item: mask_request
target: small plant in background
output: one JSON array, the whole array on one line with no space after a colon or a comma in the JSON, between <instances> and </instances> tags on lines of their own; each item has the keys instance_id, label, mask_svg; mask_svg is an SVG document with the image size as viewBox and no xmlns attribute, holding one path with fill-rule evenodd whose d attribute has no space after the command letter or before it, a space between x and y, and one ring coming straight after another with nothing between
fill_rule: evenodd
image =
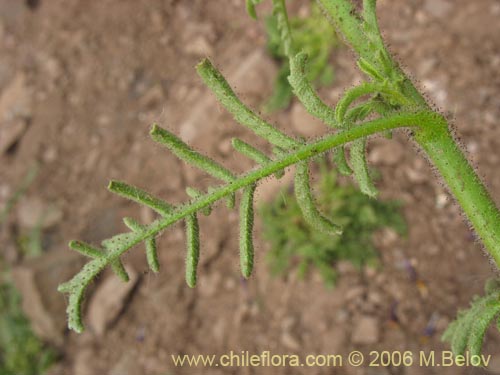
<instances>
[{"instance_id":1,"label":"small plant in background","mask_svg":"<svg viewBox=\"0 0 500 375\"><path fill-rule=\"evenodd\" d=\"M12 284L8 281L4 280L0 280L0 374L5 375L40 375L44 373L56 359L55 352L45 346L34 334L31 329L29 320L24 315L21 309L21 300L20 296Z\"/></svg>"},{"instance_id":2,"label":"small plant in background","mask_svg":"<svg viewBox=\"0 0 500 375\"><path fill-rule=\"evenodd\" d=\"M477 354L481 353L481 350L485 333L492 321L497 318L496 325L500 331L500 320L499 316L500 310L500 280L491 278L487 281L485 287L485 295L481 297L476 295L471 302L469 310L461 310L458 314L457 319L450 324L443 335L443 340L451 343L453 353L463 353L468 350L472 353Z\"/></svg>"},{"instance_id":3,"label":"small plant in background","mask_svg":"<svg viewBox=\"0 0 500 375\"><path fill-rule=\"evenodd\" d=\"M24 314L21 305L21 297L12 282L2 253L0 251L0 375L42 375L56 361L56 352L40 340L32 331L30 322ZM34 257L41 255L43 250L41 242L43 217L40 217L34 228L29 229L26 233L19 235L17 241L18 249L23 256ZM6 223L16 205L23 197L31 185L35 180L38 173L38 166L35 164L29 168L21 183L8 199L4 208L0 212L0 227Z\"/></svg>"},{"instance_id":4,"label":"small plant in background","mask_svg":"<svg viewBox=\"0 0 500 375\"><path fill-rule=\"evenodd\" d=\"M4 207L0 211L0 226L6 221L10 214L12 210L20 199L22 198L35 179L38 173L38 165L34 164L35 165L31 166L25 175L21 183L18 187L9 198L6 203Z\"/></svg>"},{"instance_id":5,"label":"small plant in background","mask_svg":"<svg viewBox=\"0 0 500 375\"><path fill-rule=\"evenodd\" d=\"M390 227L400 234L405 234L406 224L400 212L400 203L392 201L385 202L371 199L350 184L345 186L340 185L336 173L327 169L326 163L321 163L320 168L317 198L318 205L322 212L329 217L335 217L338 224L342 226L343 232L341 236L331 236L312 228L305 222L298 202L292 192L284 191L269 204L263 205L260 210L260 217L263 222L263 237L272 245L267 257L272 273L276 275L283 275L289 272L292 267L296 266L299 277L303 278L310 268L317 269L328 287L333 287L337 280L336 261L347 260L359 269L365 265L378 265L378 253L373 244L373 235L379 228Z\"/></svg>"},{"instance_id":6,"label":"small plant in background","mask_svg":"<svg viewBox=\"0 0 500 375\"><path fill-rule=\"evenodd\" d=\"M233 139L234 150L257 162L258 166L244 174L236 175L213 160L195 151L175 135L155 124L150 131L152 139L168 149L185 162L201 169L223 183L204 192L191 188L186 191L190 198L188 202L175 206L139 188L114 180L107 188L114 193L155 210L159 217L152 223L144 225L131 218L124 218L124 224L129 230L105 240L98 246L72 240L68 246L91 259L71 280L59 285L59 291L69 294L67 311L69 328L81 333L84 329L81 310L86 287L108 266L125 282L129 278L120 258L134 246L144 243L148 264L153 272L159 272L156 239L166 228L179 221L183 221L186 229L187 254L186 259L186 282L191 287L195 287L200 248L198 214L209 215L213 205L224 199L231 210L235 205L236 193L241 192L240 206L240 263L242 275L247 279L252 273L254 256L252 235L254 214L253 203L254 193L258 183L270 176L281 176L285 168L295 165L294 193L305 222L314 229L335 236L342 235L342 228L335 218L326 218L317 206L310 185L309 170L312 163L325 153L330 152L340 173L353 176L362 192L373 199L378 195L369 172L366 157L366 144L369 137L375 134L389 135L394 130L400 128L410 129L406 133L425 154L452 193L484 245L494 264L500 265L500 213L481 180L467 160L451 132L445 117L433 110L387 50L378 25L375 0L363 0L362 9L358 10L350 0L317 0L323 11L357 55L357 65L367 78L364 82L346 91L334 108L325 104L315 91L308 77L309 66L307 54L296 49L289 23L284 0L272 0L284 53L288 58L290 69L288 80L296 96L310 114L321 120L330 130L325 136L312 140L305 140L285 134L256 114L239 99L223 76L207 58L197 66L197 72L222 105L237 121L274 146L272 154L268 155L239 139ZM444 337L460 355L467 349L474 355L479 354L486 329L499 313L497 309L479 309L473 306L468 313L462 313ZM263 0L247 0L247 8L252 16L256 17L255 6ZM346 144L350 144L349 155L345 151ZM488 298L485 306L491 306Z\"/></svg>"},{"instance_id":7,"label":"small plant in background","mask_svg":"<svg viewBox=\"0 0 500 375\"><path fill-rule=\"evenodd\" d=\"M306 79L315 86L328 86L334 81L334 69L329 63L329 59L338 42L335 31L327 19L323 16L319 7L314 1L310 5L310 15L303 17L294 17L290 19L290 28L294 36L293 42L295 49L304 51L309 57L309 65ZM293 90L288 80L290 73L290 65L282 44L278 22L276 14L266 16L265 22L268 41L267 46L269 52L277 61L280 67L275 81L273 94L265 104L264 111L270 112L288 107L293 97Z\"/></svg>"}]
</instances>

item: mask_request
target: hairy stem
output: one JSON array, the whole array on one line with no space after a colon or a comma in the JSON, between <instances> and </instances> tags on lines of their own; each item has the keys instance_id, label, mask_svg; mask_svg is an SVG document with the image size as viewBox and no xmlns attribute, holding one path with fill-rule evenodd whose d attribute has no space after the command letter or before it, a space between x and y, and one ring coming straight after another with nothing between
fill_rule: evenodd
<instances>
[{"instance_id":1,"label":"hairy stem","mask_svg":"<svg viewBox=\"0 0 500 375\"><path fill-rule=\"evenodd\" d=\"M429 158L439 171L450 190L457 200L475 230L483 242L486 249L494 259L496 264L500 269L500 213L480 179L461 151L447 128L429 128L417 131L414 138L427 154Z\"/></svg>"}]
</instances>

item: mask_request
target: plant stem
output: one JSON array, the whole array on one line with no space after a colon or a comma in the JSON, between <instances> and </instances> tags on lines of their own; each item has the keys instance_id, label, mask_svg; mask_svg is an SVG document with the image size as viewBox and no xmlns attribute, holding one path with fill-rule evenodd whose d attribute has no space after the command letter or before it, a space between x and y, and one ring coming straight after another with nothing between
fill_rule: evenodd
<instances>
[{"instance_id":1,"label":"plant stem","mask_svg":"<svg viewBox=\"0 0 500 375\"><path fill-rule=\"evenodd\" d=\"M500 268L500 213L480 179L465 157L446 126L431 127L427 126L422 127L415 133L414 138L427 154L429 158L438 170L465 213L472 226L483 242L487 251L493 258L498 268ZM382 39L378 39L376 46L371 45L368 36L363 29L363 21L350 0L317 0L344 36L347 41L359 56L376 66L380 66L381 60L377 59L377 53L386 57L394 72L403 79L401 89L404 95L412 99L413 103L409 108L413 107L430 110L429 106L410 80L398 66L392 57L388 53ZM364 2L365 6L371 3ZM377 29L376 36L380 35ZM393 77L387 77L390 81Z\"/></svg>"},{"instance_id":2,"label":"plant stem","mask_svg":"<svg viewBox=\"0 0 500 375\"><path fill-rule=\"evenodd\" d=\"M441 127L437 128L421 128L413 137L424 150L443 178L452 193L465 213L473 228L482 240L487 251L493 258L498 269L500 266L500 213L481 180L467 160L447 128Z\"/></svg>"}]
</instances>

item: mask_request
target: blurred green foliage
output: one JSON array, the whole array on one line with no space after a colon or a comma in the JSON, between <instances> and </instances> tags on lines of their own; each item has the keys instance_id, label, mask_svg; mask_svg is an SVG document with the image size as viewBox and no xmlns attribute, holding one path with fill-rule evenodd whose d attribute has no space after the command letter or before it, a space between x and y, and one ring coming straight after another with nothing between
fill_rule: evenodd
<instances>
[{"instance_id":1,"label":"blurred green foliage","mask_svg":"<svg viewBox=\"0 0 500 375\"><path fill-rule=\"evenodd\" d=\"M30 323L23 313L21 306L21 297L10 280L7 266L0 251L0 375L42 375L56 359L55 351L49 348L32 332ZM42 217L34 228L30 229L26 234L20 234L17 240L19 249L24 256L38 257L42 251L41 239ZM39 166L33 165L28 171L20 185L14 192L0 212L0 226L6 221L17 203L24 195L37 176Z\"/></svg>"},{"instance_id":2,"label":"blurred green foliage","mask_svg":"<svg viewBox=\"0 0 500 375\"><path fill-rule=\"evenodd\" d=\"M329 64L329 59L333 50L338 44L338 40L334 30L326 18L322 15L320 10L316 3L311 3L310 16L304 17L294 17L289 20L292 31L294 37L293 42L295 50L305 52L309 57L307 74L309 81L317 85L321 85L325 86L331 84L334 79L334 73L333 69ZM284 52L279 32L276 17L270 14L265 21L268 41L267 46L269 52L280 64L280 68L274 84L274 91L271 97L265 104L264 109L266 112L270 112L288 107L293 96L292 89L288 82L288 76L290 72L288 60Z\"/></svg>"},{"instance_id":3,"label":"blurred green foliage","mask_svg":"<svg viewBox=\"0 0 500 375\"><path fill-rule=\"evenodd\" d=\"M306 275L310 267L316 268L320 273L326 285L331 287L335 285L337 278L335 263L345 259L358 268L367 265L377 265L378 255L372 241L372 236L375 231L384 227L391 227L400 234L406 233L406 224L400 210L400 203L395 201L383 201L370 198L351 185L343 186L339 184L335 172L328 170L324 161L320 166L320 180L318 186L317 202L323 214L343 227L343 234L339 236L331 236L308 226L303 217L293 192L284 191L272 202L261 207L260 212L263 223L263 236L271 244L271 249L267 256L273 275L285 274L292 268L296 268L301 279Z\"/></svg>"},{"instance_id":4,"label":"blurred green foliage","mask_svg":"<svg viewBox=\"0 0 500 375\"><path fill-rule=\"evenodd\" d=\"M7 281L0 281L0 375L42 375L55 360L55 353L51 350L45 347L43 343L35 336L30 327L30 323L24 315L21 309L21 297L11 283Z\"/></svg>"}]
</instances>

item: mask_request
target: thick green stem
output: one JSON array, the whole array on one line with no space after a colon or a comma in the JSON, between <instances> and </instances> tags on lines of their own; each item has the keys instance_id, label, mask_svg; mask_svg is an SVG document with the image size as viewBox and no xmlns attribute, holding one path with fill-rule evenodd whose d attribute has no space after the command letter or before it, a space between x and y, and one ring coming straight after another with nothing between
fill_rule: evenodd
<instances>
[{"instance_id":1,"label":"thick green stem","mask_svg":"<svg viewBox=\"0 0 500 375\"><path fill-rule=\"evenodd\" d=\"M487 251L494 259L496 266L500 268L500 213L480 179L461 151L447 128L443 127L423 128L416 133L414 138L424 150L443 178L452 193L462 208L473 228L482 240Z\"/></svg>"}]
</instances>

